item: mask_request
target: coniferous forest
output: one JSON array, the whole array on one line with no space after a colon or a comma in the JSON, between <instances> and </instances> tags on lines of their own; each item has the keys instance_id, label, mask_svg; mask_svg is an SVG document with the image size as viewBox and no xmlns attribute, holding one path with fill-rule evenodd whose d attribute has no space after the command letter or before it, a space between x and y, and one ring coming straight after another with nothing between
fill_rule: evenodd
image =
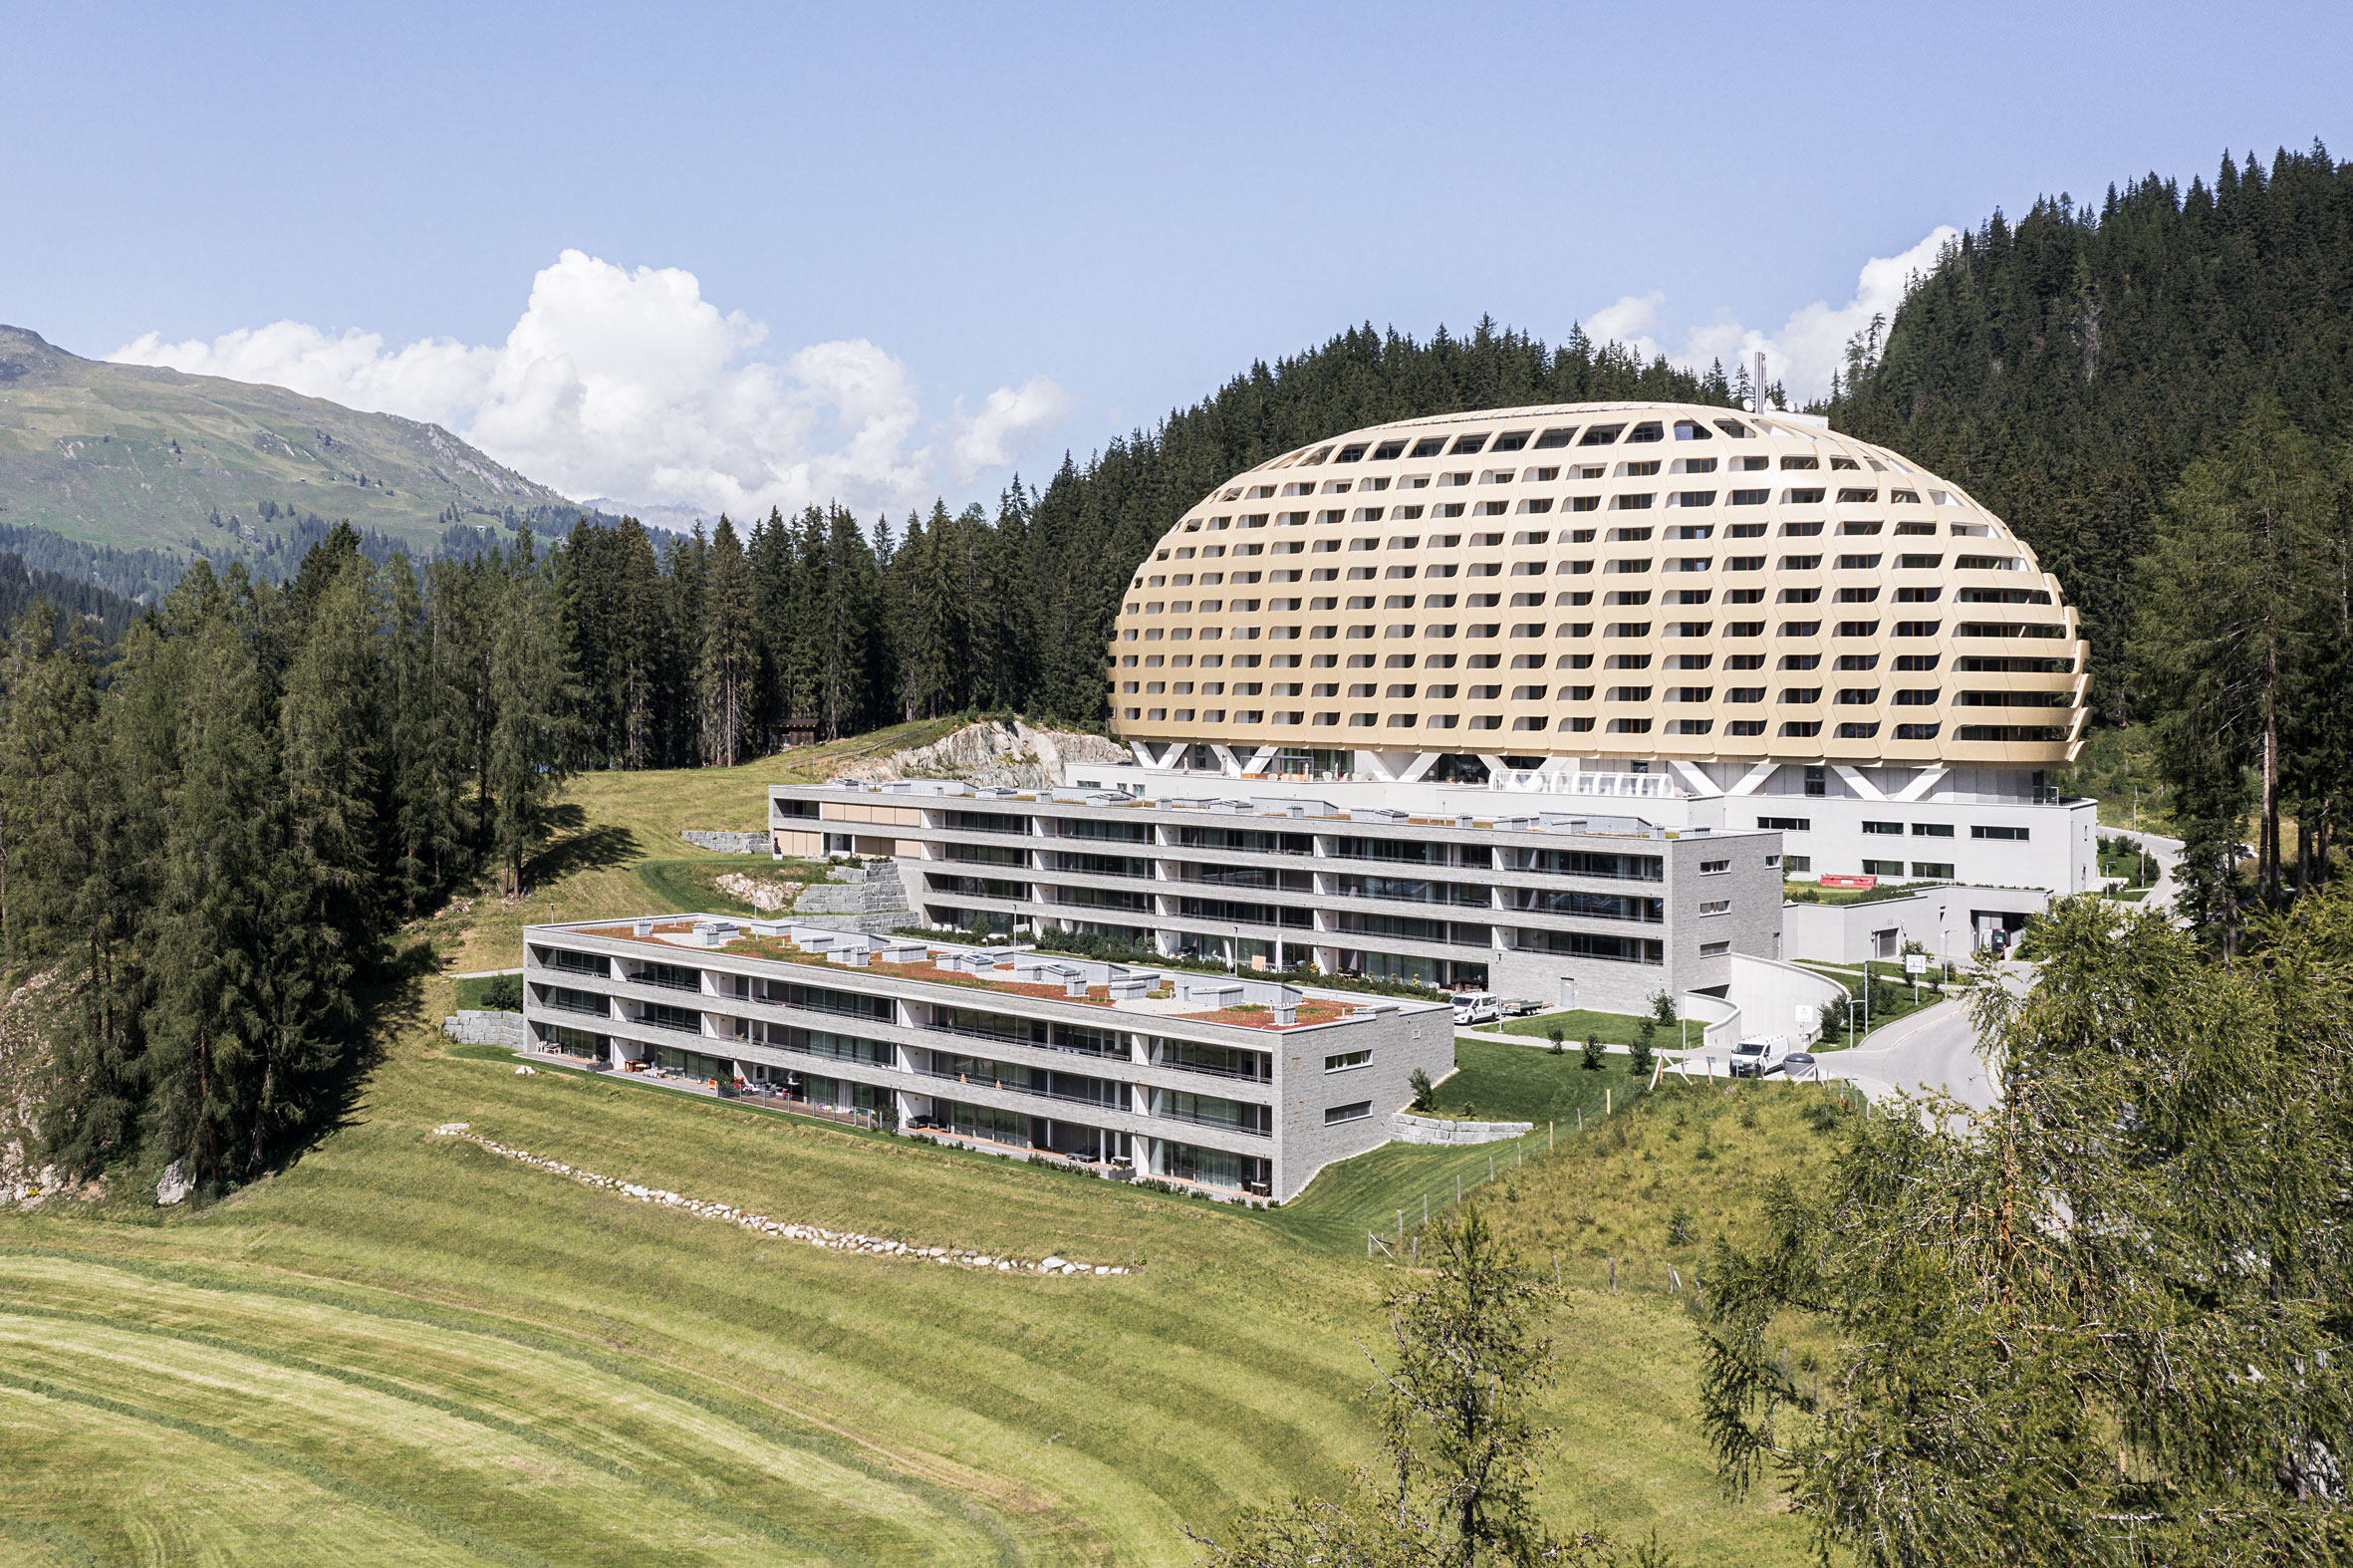
<instances>
[{"instance_id":1,"label":"coniferous forest","mask_svg":"<svg viewBox=\"0 0 2353 1568\"><path fill-rule=\"evenodd\" d=\"M195 1180L222 1184L247 1178L320 1131L365 1063L361 997L385 980L397 926L485 875L514 892L569 760L574 706L549 560L522 531L510 547L412 572L403 556L380 567L339 529L283 588L200 563L110 649L85 620L37 603L17 618L7 654L0 752L0 933L12 968L33 983L52 1064L41 1122L51 1158L65 1171L93 1172L143 1144L185 1161Z\"/></svg>"},{"instance_id":2,"label":"coniferous forest","mask_svg":"<svg viewBox=\"0 0 2353 1568\"><path fill-rule=\"evenodd\" d=\"M574 528L561 550L560 595L584 696L579 758L584 767L666 767L738 760L788 722L828 739L886 722L975 710L1018 709L1040 719L1089 725L1105 718L1103 655L1123 586L1159 536L1207 489L1267 457L1340 429L1418 414L1526 402L1657 397L1729 404L1740 393L1718 371L1699 378L1576 336L1558 349L1484 322L1466 339L1439 332L1426 343L1361 327L1294 359L1255 367L1204 401L1111 444L1084 467L1069 458L1042 488L1013 481L991 515L979 506L864 523L838 507L768 517L743 531L724 518L708 535L664 542L632 521Z\"/></svg>"},{"instance_id":3,"label":"coniferous forest","mask_svg":"<svg viewBox=\"0 0 2353 1568\"><path fill-rule=\"evenodd\" d=\"M2148 720L2186 852L2184 909L2227 951L2249 904L2269 906L2327 876L2353 788L2353 744L2345 701L2353 628L2353 170L2316 145L2309 152L2222 161L2212 184L2147 175L2090 203L2042 199L2014 226L1997 212L1913 286L1893 322L1851 344L1847 379L1827 407L1837 427L1899 450L1965 486L2018 531L2065 587L2091 642L2094 714L2104 724Z\"/></svg>"}]
</instances>

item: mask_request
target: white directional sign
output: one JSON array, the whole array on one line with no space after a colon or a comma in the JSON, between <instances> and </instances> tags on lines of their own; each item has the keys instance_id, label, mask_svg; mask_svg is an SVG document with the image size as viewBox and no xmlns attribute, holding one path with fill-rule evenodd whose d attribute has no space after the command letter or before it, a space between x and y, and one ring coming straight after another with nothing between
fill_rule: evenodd
<instances>
[{"instance_id":1,"label":"white directional sign","mask_svg":"<svg viewBox=\"0 0 2353 1568\"><path fill-rule=\"evenodd\" d=\"M1905 969L1908 974L1917 975L1924 973L1928 965L1927 955L1920 953L1905 954Z\"/></svg>"}]
</instances>

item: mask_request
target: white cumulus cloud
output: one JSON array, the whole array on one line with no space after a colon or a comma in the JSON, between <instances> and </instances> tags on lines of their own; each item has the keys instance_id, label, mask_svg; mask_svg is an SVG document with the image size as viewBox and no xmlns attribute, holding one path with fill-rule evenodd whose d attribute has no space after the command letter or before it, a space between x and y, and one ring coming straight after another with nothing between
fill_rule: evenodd
<instances>
[{"instance_id":1,"label":"white cumulus cloud","mask_svg":"<svg viewBox=\"0 0 2353 1568\"><path fill-rule=\"evenodd\" d=\"M1748 327L1726 315L1688 329L1679 348L1669 346L1661 337L1666 295L1661 291L1627 295L1586 317L1582 325L1593 341L1622 343L1646 360L1662 355L1679 364L1699 371L1719 360L1730 377L1739 361L1762 350L1767 358L1767 380L1781 383L1793 404L1827 394L1833 374L1844 372L1846 343L1858 332L1866 332L1874 315L1892 320L1910 278L1932 271L1945 247L1958 239L1958 229L1941 224L1921 241L1896 256L1869 258L1860 269L1855 294L1841 306L1820 300L1791 313L1779 329L1769 332Z\"/></svg>"},{"instance_id":2,"label":"white cumulus cloud","mask_svg":"<svg viewBox=\"0 0 2353 1568\"><path fill-rule=\"evenodd\" d=\"M1069 394L1045 376L990 392L969 415L959 401L946 419L927 424L915 381L902 361L865 339L812 344L775 359L757 357L768 328L703 299L697 277L678 268L624 268L570 249L536 276L526 308L501 346L428 339L391 350L381 335L353 329L338 336L292 321L173 344L150 332L108 358L283 387L361 408L440 422L501 461L569 495L744 515L836 499L864 509L909 507L1015 461L1071 411Z\"/></svg>"}]
</instances>

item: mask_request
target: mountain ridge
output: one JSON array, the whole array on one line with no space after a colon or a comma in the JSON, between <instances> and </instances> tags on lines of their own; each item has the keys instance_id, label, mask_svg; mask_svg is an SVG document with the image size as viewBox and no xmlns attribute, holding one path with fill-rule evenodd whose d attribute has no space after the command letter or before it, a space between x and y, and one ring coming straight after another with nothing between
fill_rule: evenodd
<instances>
[{"instance_id":1,"label":"mountain ridge","mask_svg":"<svg viewBox=\"0 0 2353 1568\"><path fill-rule=\"evenodd\" d=\"M51 344L29 329L0 325L0 524L40 528L95 545L158 550L183 558L263 554L280 529L315 519L379 531L422 554L454 524L536 522L592 511L481 452L437 424L353 408L283 389L151 367L89 360Z\"/></svg>"}]
</instances>

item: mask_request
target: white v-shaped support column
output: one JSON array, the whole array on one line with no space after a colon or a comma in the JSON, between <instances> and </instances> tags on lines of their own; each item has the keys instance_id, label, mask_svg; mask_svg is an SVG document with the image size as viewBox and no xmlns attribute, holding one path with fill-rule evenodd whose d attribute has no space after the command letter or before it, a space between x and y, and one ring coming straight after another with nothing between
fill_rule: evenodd
<instances>
[{"instance_id":1,"label":"white v-shaped support column","mask_svg":"<svg viewBox=\"0 0 2353 1568\"><path fill-rule=\"evenodd\" d=\"M1746 774L1725 793L1731 796L1746 796L1752 794L1773 776L1781 764L1771 761L1754 763Z\"/></svg>"},{"instance_id":2,"label":"white v-shaped support column","mask_svg":"<svg viewBox=\"0 0 2353 1568\"><path fill-rule=\"evenodd\" d=\"M1876 802L1885 802L1888 798L1879 788L1864 777L1858 769L1845 765L1833 764L1834 770L1861 799Z\"/></svg>"},{"instance_id":3,"label":"white v-shaped support column","mask_svg":"<svg viewBox=\"0 0 2353 1568\"><path fill-rule=\"evenodd\" d=\"M1715 798L1724 793L1697 764L1676 758L1671 764L1691 787L1694 798Z\"/></svg>"},{"instance_id":4,"label":"white v-shaped support column","mask_svg":"<svg viewBox=\"0 0 2353 1568\"><path fill-rule=\"evenodd\" d=\"M1942 767L1933 767L1925 770L1906 785L1893 799L1902 802L1917 802L1926 798L1930 790L1947 775L1949 769Z\"/></svg>"}]
</instances>

